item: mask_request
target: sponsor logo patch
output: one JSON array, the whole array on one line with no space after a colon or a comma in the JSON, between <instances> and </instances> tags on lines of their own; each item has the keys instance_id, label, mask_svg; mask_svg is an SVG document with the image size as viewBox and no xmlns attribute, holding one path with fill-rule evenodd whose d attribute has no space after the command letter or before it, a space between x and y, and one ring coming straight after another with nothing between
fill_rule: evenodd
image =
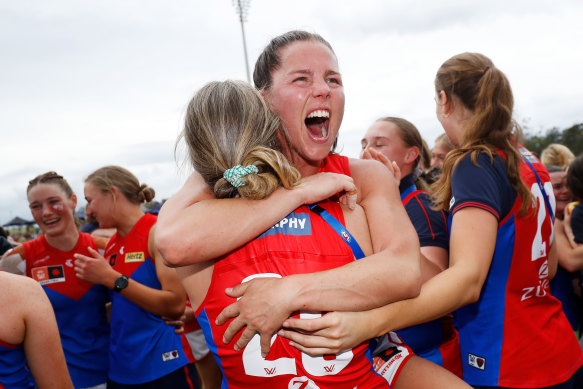
<instances>
[{"instance_id":1,"label":"sponsor logo patch","mask_svg":"<svg viewBox=\"0 0 583 389\"><path fill-rule=\"evenodd\" d=\"M125 263L142 262L146 261L145 260L145 256L144 252L130 252L125 254Z\"/></svg>"},{"instance_id":2,"label":"sponsor logo patch","mask_svg":"<svg viewBox=\"0 0 583 389\"><path fill-rule=\"evenodd\" d=\"M173 351L169 351L162 354L162 361L165 362L173 360L178 359L180 355L178 351L179 350L171 350Z\"/></svg>"},{"instance_id":3,"label":"sponsor logo patch","mask_svg":"<svg viewBox=\"0 0 583 389\"><path fill-rule=\"evenodd\" d=\"M269 229L260 235L258 238L261 238L267 236L280 234L287 235L302 236L311 235L311 222L309 214L305 213L291 213L286 217Z\"/></svg>"},{"instance_id":4,"label":"sponsor logo patch","mask_svg":"<svg viewBox=\"0 0 583 389\"><path fill-rule=\"evenodd\" d=\"M64 272L63 265L57 265L53 266L36 267L31 270L32 279L33 278L42 285L54 283L65 282L65 276Z\"/></svg>"},{"instance_id":5,"label":"sponsor logo patch","mask_svg":"<svg viewBox=\"0 0 583 389\"><path fill-rule=\"evenodd\" d=\"M480 370L485 370L485 367L486 359L472 354L468 354L468 364L471 366L476 368Z\"/></svg>"},{"instance_id":6,"label":"sponsor logo patch","mask_svg":"<svg viewBox=\"0 0 583 389\"><path fill-rule=\"evenodd\" d=\"M449 208L450 212L453 207L455 203L455 198L453 195L452 197L449 204Z\"/></svg>"}]
</instances>

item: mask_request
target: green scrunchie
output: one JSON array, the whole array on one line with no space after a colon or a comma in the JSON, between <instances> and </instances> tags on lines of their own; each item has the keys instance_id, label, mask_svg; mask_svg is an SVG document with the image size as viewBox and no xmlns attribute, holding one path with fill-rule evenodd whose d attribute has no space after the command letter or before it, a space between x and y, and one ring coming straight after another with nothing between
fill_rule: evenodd
<instances>
[{"instance_id":1,"label":"green scrunchie","mask_svg":"<svg viewBox=\"0 0 583 389\"><path fill-rule=\"evenodd\" d=\"M246 184L241 178L249 174L258 174L259 170L255 165L249 165L245 167L241 166L242 165L238 165L228 169L224 172L223 177L232 185L237 188L246 185Z\"/></svg>"}]
</instances>

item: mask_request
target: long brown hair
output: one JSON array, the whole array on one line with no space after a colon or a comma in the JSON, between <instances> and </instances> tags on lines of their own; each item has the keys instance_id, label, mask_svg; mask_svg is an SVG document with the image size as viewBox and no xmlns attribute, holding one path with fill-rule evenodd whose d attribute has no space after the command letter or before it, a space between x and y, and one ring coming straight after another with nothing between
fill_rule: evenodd
<instances>
[{"instance_id":1,"label":"long brown hair","mask_svg":"<svg viewBox=\"0 0 583 389\"><path fill-rule=\"evenodd\" d=\"M443 162L443 174L434 185L434 193L438 206L442 209L447 209L451 196L451 177L453 171L461 159L470 153L473 163L477 165L477 156L481 152L487 153L492 161L498 150L502 151L505 157L506 171L511 184L523 201L520 211L522 215L526 214L532 205L532 194L521 179L520 172L521 157L517 147L514 123L512 119L513 105L513 96L510 84L503 72L496 68L490 58L478 53L462 53L449 59L439 68L435 80L435 90L438 95L442 90L453 104L459 102L473 114L464 129L460 142L460 147L449 152Z\"/></svg>"},{"instance_id":2,"label":"long brown hair","mask_svg":"<svg viewBox=\"0 0 583 389\"><path fill-rule=\"evenodd\" d=\"M273 114L258 91L245 82L228 80L223 82L212 82L206 85L197 92L189 103L186 114L184 130L180 136L185 138L188 148L190 160L194 168L214 191L217 198L242 197L250 199L261 199L269 195L279 186L291 188L299 183L300 175L297 169L289 164L287 159L279 150L277 137L280 126L279 118ZM225 171L238 165L246 166L253 165L259 169L259 174L250 174L241 178L246 184L237 188L230 184L223 176Z\"/></svg>"}]
</instances>

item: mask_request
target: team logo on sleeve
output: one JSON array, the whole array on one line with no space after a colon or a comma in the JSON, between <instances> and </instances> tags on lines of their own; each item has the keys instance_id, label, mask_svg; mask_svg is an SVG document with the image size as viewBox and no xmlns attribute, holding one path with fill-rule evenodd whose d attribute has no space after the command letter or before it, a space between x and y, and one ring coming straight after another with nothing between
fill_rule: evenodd
<instances>
[{"instance_id":1,"label":"team logo on sleeve","mask_svg":"<svg viewBox=\"0 0 583 389\"><path fill-rule=\"evenodd\" d=\"M144 252L130 252L125 254L125 263L142 262L146 261L145 260L145 256Z\"/></svg>"},{"instance_id":2,"label":"team logo on sleeve","mask_svg":"<svg viewBox=\"0 0 583 389\"><path fill-rule=\"evenodd\" d=\"M453 207L455 203L455 198L453 195L450 200L449 207L450 212Z\"/></svg>"},{"instance_id":3,"label":"team logo on sleeve","mask_svg":"<svg viewBox=\"0 0 583 389\"><path fill-rule=\"evenodd\" d=\"M480 370L485 370L485 367L486 359L472 354L468 354L468 364L471 366Z\"/></svg>"},{"instance_id":4,"label":"team logo on sleeve","mask_svg":"<svg viewBox=\"0 0 583 389\"><path fill-rule=\"evenodd\" d=\"M293 212L269 229L260 235L258 238L261 238L267 236L281 234L286 235L303 236L312 234L311 229L311 224L310 215L306 213L293 213Z\"/></svg>"},{"instance_id":5,"label":"team logo on sleeve","mask_svg":"<svg viewBox=\"0 0 583 389\"><path fill-rule=\"evenodd\" d=\"M53 266L36 267L31 270L32 279L33 278L42 285L54 283L65 282L65 277L64 270L62 265L57 265Z\"/></svg>"},{"instance_id":6,"label":"team logo on sleeve","mask_svg":"<svg viewBox=\"0 0 583 389\"><path fill-rule=\"evenodd\" d=\"M165 362L173 360L178 359L180 355L178 351L179 350L174 350L170 351L162 353L162 361Z\"/></svg>"}]
</instances>

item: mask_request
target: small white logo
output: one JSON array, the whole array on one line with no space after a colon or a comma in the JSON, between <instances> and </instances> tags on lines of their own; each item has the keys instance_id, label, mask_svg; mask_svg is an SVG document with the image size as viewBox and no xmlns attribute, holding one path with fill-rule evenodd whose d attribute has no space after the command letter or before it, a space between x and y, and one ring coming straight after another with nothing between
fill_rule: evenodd
<instances>
[{"instance_id":1,"label":"small white logo","mask_svg":"<svg viewBox=\"0 0 583 389\"><path fill-rule=\"evenodd\" d=\"M450 212L455 203L455 198L453 195L450 200L449 207Z\"/></svg>"},{"instance_id":2,"label":"small white logo","mask_svg":"<svg viewBox=\"0 0 583 389\"><path fill-rule=\"evenodd\" d=\"M467 354L469 355L468 362L469 365L476 368L480 370L485 370L485 367L486 359L472 354Z\"/></svg>"},{"instance_id":3,"label":"small white logo","mask_svg":"<svg viewBox=\"0 0 583 389\"><path fill-rule=\"evenodd\" d=\"M295 377L290 380L288 384L288 389L319 389L319 386L316 385L315 382L308 378L308 377L303 376L301 377Z\"/></svg>"},{"instance_id":4,"label":"small white logo","mask_svg":"<svg viewBox=\"0 0 583 389\"><path fill-rule=\"evenodd\" d=\"M68 259L65 261L65 265L69 267L73 267L72 259Z\"/></svg>"},{"instance_id":5,"label":"small white logo","mask_svg":"<svg viewBox=\"0 0 583 389\"><path fill-rule=\"evenodd\" d=\"M548 278L549 274L548 267L548 262L546 259L539 270L539 277L540 279L544 279Z\"/></svg>"},{"instance_id":6,"label":"small white logo","mask_svg":"<svg viewBox=\"0 0 583 389\"><path fill-rule=\"evenodd\" d=\"M171 350L173 351L166 352L162 354L162 361L165 362L173 360L178 359L180 355L178 351L179 350Z\"/></svg>"},{"instance_id":7,"label":"small white logo","mask_svg":"<svg viewBox=\"0 0 583 389\"><path fill-rule=\"evenodd\" d=\"M125 246L122 246L119 251L120 254L123 255L124 255L124 250Z\"/></svg>"}]
</instances>

